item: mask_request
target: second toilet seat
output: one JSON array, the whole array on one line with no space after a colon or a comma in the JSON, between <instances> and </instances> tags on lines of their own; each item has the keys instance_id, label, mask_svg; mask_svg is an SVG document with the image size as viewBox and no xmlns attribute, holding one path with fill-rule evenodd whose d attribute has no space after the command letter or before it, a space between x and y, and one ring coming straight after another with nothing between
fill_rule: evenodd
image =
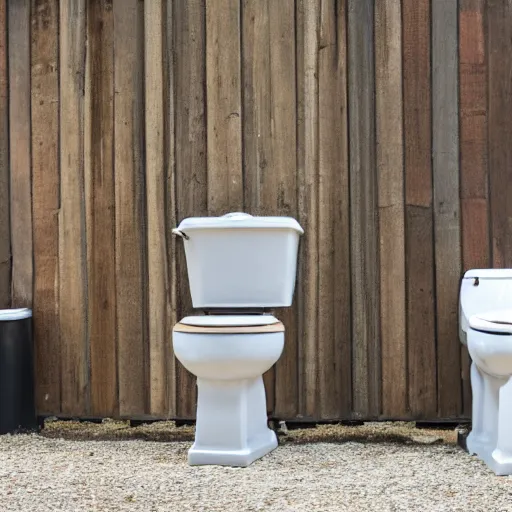
<instances>
[{"instance_id":1,"label":"second toilet seat","mask_svg":"<svg viewBox=\"0 0 512 512\"><path fill-rule=\"evenodd\" d=\"M512 334L512 309L506 309L502 310L497 310L474 315L469 320L469 325L471 329L478 331L500 334Z\"/></svg>"}]
</instances>

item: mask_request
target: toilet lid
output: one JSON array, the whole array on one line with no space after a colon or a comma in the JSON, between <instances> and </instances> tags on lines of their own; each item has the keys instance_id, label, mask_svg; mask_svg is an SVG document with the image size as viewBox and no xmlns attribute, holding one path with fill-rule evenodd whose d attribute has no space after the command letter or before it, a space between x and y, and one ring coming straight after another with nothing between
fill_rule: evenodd
<instances>
[{"instance_id":1,"label":"toilet lid","mask_svg":"<svg viewBox=\"0 0 512 512\"><path fill-rule=\"evenodd\" d=\"M203 316L194 316L186 317L173 327L173 332L201 333L222 334L256 334L263 333L284 332L284 327L282 323L274 317L270 315L207 315Z\"/></svg>"},{"instance_id":2,"label":"toilet lid","mask_svg":"<svg viewBox=\"0 0 512 512\"><path fill-rule=\"evenodd\" d=\"M497 310L474 315L469 320L469 325L471 329L488 332L494 332L504 334L512 334L512 309L505 309L503 310Z\"/></svg>"}]
</instances>

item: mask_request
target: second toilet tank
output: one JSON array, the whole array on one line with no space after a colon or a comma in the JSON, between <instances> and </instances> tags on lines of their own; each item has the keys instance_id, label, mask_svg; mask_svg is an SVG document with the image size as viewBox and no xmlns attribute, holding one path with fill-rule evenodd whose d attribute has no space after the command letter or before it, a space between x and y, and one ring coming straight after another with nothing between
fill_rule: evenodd
<instances>
[{"instance_id":1,"label":"second toilet tank","mask_svg":"<svg viewBox=\"0 0 512 512\"><path fill-rule=\"evenodd\" d=\"M295 219L287 217L255 217L242 213L233 213L220 217L205 217L189 218L182 221L174 233L183 237L192 302L194 308L263 308L286 307L291 305L295 286L299 240L303 230Z\"/></svg>"}]
</instances>

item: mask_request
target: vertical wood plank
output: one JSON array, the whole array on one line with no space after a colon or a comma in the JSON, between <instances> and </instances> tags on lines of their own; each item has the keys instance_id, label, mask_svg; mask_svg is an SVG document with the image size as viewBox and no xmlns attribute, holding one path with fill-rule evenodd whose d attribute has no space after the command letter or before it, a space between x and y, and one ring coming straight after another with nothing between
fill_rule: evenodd
<instances>
[{"instance_id":1,"label":"vertical wood plank","mask_svg":"<svg viewBox=\"0 0 512 512\"><path fill-rule=\"evenodd\" d=\"M509 135L512 129L512 83L510 79L512 72L512 60L510 56L510 42L512 38L512 5L508 2L501 0L490 0L487 4L488 36L488 72L489 88L488 92L489 110L488 140L489 144L490 209L492 233L492 262L494 267L512 267L512 261L512 186L512 148L509 142Z\"/></svg>"},{"instance_id":2,"label":"vertical wood plank","mask_svg":"<svg viewBox=\"0 0 512 512\"><path fill-rule=\"evenodd\" d=\"M375 130L373 30L374 3L369 0L348 0L349 112L351 236L353 369L354 416L367 418L377 416L380 409L380 357L379 294L377 194L375 148Z\"/></svg>"},{"instance_id":3,"label":"vertical wood plank","mask_svg":"<svg viewBox=\"0 0 512 512\"><path fill-rule=\"evenodd\" d=\"M270 89L270 70L271 58L269 6L268 0L244 0L242 7L242 45L243 107L244 112L243 125L243 133L244 202L246 211L254 215L261 215L265 211L262 202L262 192L263 182L270 168L271 176L275 170L272 160L272 119Z\"/></svg>"},{"instance_id":4,"label":"vertical wood plank","mask_svg":"<svg viewBox=\"0 0 512 512\"><path fill-rule=\"evenodd\" d=\"M60 203L59 142L58 38L59 28L59 4L57 0L31 1L31 126L32 148L32 191L34 263L34 325L36 388L36 406L39 414L56 414L60 412L60 360L57 356L60 352L59 313L59 237L58 215Z\"/></svg>"},{"instance_id":5,"label":"vertical wood plank","mask_svg":"<svg viewBox=\"0 0 512 512\"><path fill-rule=\"evenodd\" d=\"M299 150L297 163L298 175L298 220L306 232L302 241L298 307L299 311L300 369L299 403L301 416L315 418L318 413L318 351L317 347L318 327L318 232L317 228L318 216L318 43L318 35L320 8L319 0L303 0L297 4L297 43L298 131L297 135Z\"/></svg>"},{"instance_id":6,"label":"vertical wood plank","mask_svg":"<svg viewBox=\"0 0 512 512\"><path fill-rule=\"evenodd\" d=\"M176 136L175 153L176 163L176 208L177 222L189 216L207 216L207 188L206 139L206 52L205 29L205 5L201 0L179 0L174 3L175 78ZM176 361L176 391L177 395L176 416L183 418L191 418L195 416L196 402L196 380L180 363ZM184 249L181 243L176 242L176 264L178 288L177 298L179 318L192 313L192 308Z\"/></svg>"},{"instance_id":7,"label":"vertical wood plank","mask_svg":"<svg viewBox=\"0 0 512 512\"><path fill-rule=\"evenodd\" d=\"M121 417L143 416L147 407L145 374L146 358L146 321L147 317L146 302L145 229L145 195L143 149L144 144L143 43L143 19L139 7L139 0L114 0L113 6L114 24L114 66L115 98L114 107L115 158L116 284L117 324L118 339L119 413Z\"/></svg>"},{"instance_id":8,"label":"vertical wood plank","mask_svg":"<svg viewBox=\"0 0 512 512\"><path fill-rule=\"evenodd\" d=\"M459 29L460 133L460 170L463 271L473 268L488 268L490 263L489 202L488 178L487 119L487 69L486 46L484 31L485 0L460 0ZM466 347L461 347L461 354L463 389L463 414L467 416L471 415L471 386L469 372L469 357Z\"/></svg>"},{"instance_id":9,"label":"vertical wood plank","mask_svg":"<svg viewBox=\"0 0 512 512\"><path fill-rule=\"evenodd\" d=\"M277 201L275 199L280 178L279 171L274 164L273 126L274 118L272 109L273 101L270 76L272 59L271 50L269 0L258 1L246 0L242 4L242 41L243 113L243 174L245 211L255 215L276 214ZM275 388L275 365L263 375L268 414L274 414ZM285 343L283 357L290 344ZM293 407L293 401L287 405Z\"/></svg>"},{"instance_id":10,"label":"vertical wood plank","mask_svg":"<svg viewBox=\"0 0 512 512\"><path fill-rule=\"evenodd\" d=\"M89 399L87 311L86 280L86 247L84 181L83 143L84 131L85 40L85 0L67 0L60 3L60 152L60 187L61 205L59 223L59 260L61 359L61 410L64 415L88 415Z\"/></svg>"},{"instance_id":11,"label":"vertical wood plank","mask_svg":"<svg viewBox=\"0 0 512 512\"><path fill-rule=\"evenodd\" d=\"M295 78L296 74L295 57L295 3L290 0L279 2L269 2L270 76L272 168L265 168L262 189L262 202L265 214L272 214L297 217L296 178L296 113ZM295 299L292 307L278 310L276 314L284 323L286 330L285 348L275 367L275 415L287 418L294 418L298 412L297 394L298 390L297 355L297 305ZM246 174L251 167L245 167Z\"/></svg>"},{"instance_id":12,"label":"vertical wood plank","mask_svg":"<svg viewBox=\"0 0 512 512\"><path fill-rule=\"evenodd\" d=\"M32 306L33 290L33 267L32 254L33 248L31 194L31 171L30 106L31 94L30 71L30 0L21 0L8 3L8 43L9 87L10 199L11 248L12 252L12 307Z\"/></svg>"},{"instance_id":13,"label":"vertical wood plank","mask_svg":"<svg viewBox=\"0 0 512 512\"><path fill-rule=\"evenodd\" d=\"M402 72L402 31L400 3L393 0L377 0L376 5L375 22L376 96L376 152L378 179L378 189L380 256L380 304L382 375L382 413L384 417L398 418L407 416L407 369L405 271L405 226L404 203L403 109Z\"/></svg>"},{"instance_id":14,"label":"vertical wood plank","mask_svg":"<svg viewBox=\"0 0 512 512\"><path fill-rule=\"evenodd\" d=\"M6 308L10 306L11 284L11 258L10 235L10 218L9 211L10 207L9 188L9 127L8 120L9 112L7 51L7 0L0 0L0 308Z\"/></svg>"},{"instance_id":15,"label":"vertical wood plank","mask_svg":"<svg viewBox=\"0 0 512 512\"><path fill-rule=\"evenodd\" d=\"M164 106L165 110L164 127L165 138L164 143L164 166L166 170L166 229L168 233L176 224L176 147L175 143L176 133L175 74L174 60L175 48L174 26L175 6L174 0L166 0L164 7L165 30L163 34L164 40L164 54L163 58L164 76ZM176 361L173 355L172 338L172 329L178 320L177 280L176 257L176 238L172 236L167 236L167 244L169 287L167 298L167 310L168 320L166 336L166 349L167 406L166 417L176 416Z\"/></svg>"},{"instance_id":16,"label":"vertical wood plank","mask_svg":"<svg viewBox=\"0 0 512 512\"><path fill-rule=\"evenodd\" d=\"M144 3L145 63L146 151L146 173L148 245L149 299L149 361L150 383L150 414L167 416L167 371L166 367L167 353L166 349L167 343L166 337L170 321L168 307L169 280L167 260L166 197L166 170L164 166L164 90L162 62L163 56L163 5L162 0Z\"/></svg>"},{"instance_id":17,"label":"vertical wood plank","mask_svg":"<svg viewBox=\"0 0 512 512\"><path fill-rule=\"evenodd\" d=\"M295 50L294 3L287 0L279 3L247 1L243 3L242 21L243 33L243 78L244 116L243 123L244 145L244 157L245 209L253 214L270 215L296 215L296 172L295 149L296 145L295 122ZM281 418L293 418L297 412L297 351L296 308L286 308L276 313L286 326L286 339L284 352L276 366L264 376L267 395L267 408ZM275 412L274 407L274 382L277 387L275 391Z\"/></svg>"},{"instance_id":18,"label":"vertical wood plank","mask_svg":"<svg viewBox=\"0 0 512 512\"><path fill-rule=\"evenodd\" d=\"M432 208L431 125L430 14L430 0L403 0L402 9L403 37L404 132L405 152L406 244L406 275L409 405L412 416L416 418L431 418L436 416L437 410L434 291L433 216Z\"/></svg>"},{"instance_id":19,"label":"vertical wood plank","mask_svg":"<svg viewBox=\"0 0 512 512\"><path fill-rule=\"evenodd\" d=\"M305 298L305 281L306 251L308 236L306 224L306 217L305 152L305 82L304 39L305 35L304 12L304 0L295 0L295 29L296 51L296 151L298 220L305 229L305 234L302 239L298 257L296 304L298 313L297 324L298 335L297 339L298 393L298 417L301 418L305 413L305 408L307 383L305 359L304 355L306 350L305 321L303 314Z\"/></svg>"},{"instance_id":20,"label":"vertical wood plank","mask_svg":"<svg viewBox=\"0 0 512 512\"><path fill-rule=\"evenodd\" d=\"M461 267L461 249L459 189L458 65L458 9L457 0L432 0L432 71L433 179L435 240L436 318L438 382L438 413L440 417L457 417L462 407L461 400L462 396L460 362L460 347L458 337L459 306L458 295Z\"/></svg>"},{"instance_id":21,"label":"vertical wood plank","mask_svg":"<svg viewBox=\"0 0 512 512\"><path fill-rule=\"evenodd\" d=\"M240 0L219 0L214 3L206 2L206 58L207 102L208 212L211 215L218 215L233 211L240 211L243 207L242 152L241 135L241 120L240 27Z\"/></svg>"},{"instance_id":22,"label":"vertical wood plank","mask_svg":"<svg viewBox=\"0 0 512 512\"><path fill-rule=\"evenodd\" d=\"M96 417L115 416L118 410L117 377L116 280L115 243L114 139L114 34L112 0L94 0L88 3L87 22L87 50L85 128L85 153L84 158L85 172L88 285L88 316L90 360L91 414Z\"/></svg>"},{"instance_id":23,"label":"vertical wood plank","mask_svg":"<svg viewBox=\"0 0 512 512\"><path fill-rule=\"evenodd\" d=\"M350 280L349 172L348 163L346 76L346 43L345 2L336 2L332 0L321 0L320 17L318 69L318 114L319 118L318 137L319 166L318 199L318 347L319 416L323 419L335 419L350 416L351 394L351 352L349 340L351 335Z\"/></svg>"}]
</instances>

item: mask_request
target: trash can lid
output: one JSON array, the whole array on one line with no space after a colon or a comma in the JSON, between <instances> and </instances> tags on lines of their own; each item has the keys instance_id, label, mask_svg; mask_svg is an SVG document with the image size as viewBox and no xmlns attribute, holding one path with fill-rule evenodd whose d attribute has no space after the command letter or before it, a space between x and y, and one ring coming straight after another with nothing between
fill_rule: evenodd
<instances>
[{"instance_id":1,"label":"trash can lid","mask_svg":"<svg viewBox=\"0 0 512 512\"><path fill-rule=\"evenodd\" d=\"M28 308L20 308L16 309L0 309L0 321L11 321L24 319L32 317L32 310Z\"/></svg>"}]
</instances>

